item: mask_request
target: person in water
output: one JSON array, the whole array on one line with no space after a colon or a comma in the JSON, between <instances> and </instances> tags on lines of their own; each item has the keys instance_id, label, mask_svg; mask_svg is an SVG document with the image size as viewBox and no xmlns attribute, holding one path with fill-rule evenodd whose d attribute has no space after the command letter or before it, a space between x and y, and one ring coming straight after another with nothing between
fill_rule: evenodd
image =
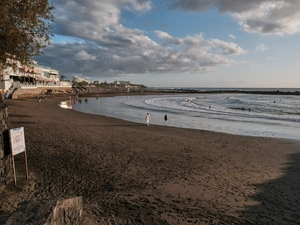
<instances>
[{"instance_id":1,"label":"person in water","mask_svg":"<svg viewBox=\"0 0 300 225\"><path fill-rule=\"evenodd\" d=\"M149 113L147 113L145 118L147 125L148 127L150 122L150 117Z\"/></svg>"},{"instance_id":2,"label":"person in water","mask_svg":"<svg viewBox=\"0 0 300 225\"><path fill-rule=\"evenodd\" d=\"M165 125L168 125L168 115L166 113L164 117L165 123Z\"/></svg>"}]
</instances>

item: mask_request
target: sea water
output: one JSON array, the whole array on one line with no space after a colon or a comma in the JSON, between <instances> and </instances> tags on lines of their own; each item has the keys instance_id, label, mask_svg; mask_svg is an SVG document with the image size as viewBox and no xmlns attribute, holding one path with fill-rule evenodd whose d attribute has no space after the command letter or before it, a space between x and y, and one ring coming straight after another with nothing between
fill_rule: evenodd
<instances>
[{"instance_id":1,"label":"sea water","mask_svg":"<svg viewBox=\"0 0 300 225\"><path fill-rule=\"evenodd\" d=\"M108 116L145 124L145 117L147 112L151 115L150 124L164 125L164 115L168 113L168 126L206 130L243 135L296 139L300 140L300 95L279 95L257 94L235 93L201 93L193 94L185 93L185 94L133 96L125 96L90 98L79 99L78 101L66 102L63 105L77 111Z\"/></svg>"}]
</instances>

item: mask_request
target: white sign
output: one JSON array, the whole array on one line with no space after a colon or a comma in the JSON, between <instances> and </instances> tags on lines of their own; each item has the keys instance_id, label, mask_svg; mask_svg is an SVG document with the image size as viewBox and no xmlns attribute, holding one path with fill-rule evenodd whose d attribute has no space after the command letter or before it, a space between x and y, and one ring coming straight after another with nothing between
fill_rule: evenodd
<instances>
[{"instance_id":1,"label":"white sign","mask_svg":"<svg viewBox=\"0 0 300 225\"><path fill-rule=\"evenodd\" d=\"M22 127L18 128L10 129L10 137L11 141L12 155L16 155L22 152L26 151L25 142L24 129L25 128Z\"/></svg>"}]
</instances>

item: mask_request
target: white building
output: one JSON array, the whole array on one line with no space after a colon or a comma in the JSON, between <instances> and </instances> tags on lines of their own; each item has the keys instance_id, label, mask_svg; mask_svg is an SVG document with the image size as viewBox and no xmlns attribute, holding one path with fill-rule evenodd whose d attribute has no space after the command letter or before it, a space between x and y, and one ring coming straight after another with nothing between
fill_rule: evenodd
<instances>
[{"instance_id":1,"label":"white building","mask_svg":"<svg viewBox=\"0 0 300 225\"><path fill-rule=\"evenodd\" d=\"M129 86L130 86L130 81L114 81L113 84L116 85Z\"/></svg>"},{"instance_id":2,"label":"white building","mask_svg":"<svg viewBox=\"0 0 300 225\"><path fill-rule=\"evenodd\" d=\"M91 83L87 80L85 80L85 79L78 76L74 76L73 78L73 82L76 83L84 82Z\"/></svg>"},{"instance_id":3,"label":"white building","mask_svg":"<svg viewBox=\"0 0 300 225\"><path fill-rule=\"evenodd\" d=\"M0 88L1 92L7 95L11 94L18 89L31 89L34 93L34 89L41 87L53 87L52 89L60 87L71 87L71 83L65 81L61 82L59 78L59 71L48 67L38 65L36 61L32 61L32 63L28 65L21 65L20 62L16 62L16 68L8 67L0 69Z\"/></svg>"}]
</instances>

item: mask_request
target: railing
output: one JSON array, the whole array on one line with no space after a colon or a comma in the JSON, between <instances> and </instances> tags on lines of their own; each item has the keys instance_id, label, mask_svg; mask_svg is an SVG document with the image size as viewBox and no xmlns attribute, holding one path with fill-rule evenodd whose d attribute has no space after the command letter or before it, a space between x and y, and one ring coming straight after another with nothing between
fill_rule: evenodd
<instances>
[{"instance_id":1,"label":"railing","mask_svg":"<svg viewBox=\"0 0 300 225\"><path fill-rule=\"evenodd\" d=\"M71 83L70 85L51 84L20 84L21 89L31 89L41 87L72 87Z\"/></svg>"},{"instance_id":2,"label":"railing","mask_svg":"<svg viewBox=\"0 0 300 225\"><path fill-rule=\"evenodd\" d=\"M21 89L27 88L30 89L36 89L37 87L37 85L31 84L20 84Z\"/></svg>"}]
</instances>

